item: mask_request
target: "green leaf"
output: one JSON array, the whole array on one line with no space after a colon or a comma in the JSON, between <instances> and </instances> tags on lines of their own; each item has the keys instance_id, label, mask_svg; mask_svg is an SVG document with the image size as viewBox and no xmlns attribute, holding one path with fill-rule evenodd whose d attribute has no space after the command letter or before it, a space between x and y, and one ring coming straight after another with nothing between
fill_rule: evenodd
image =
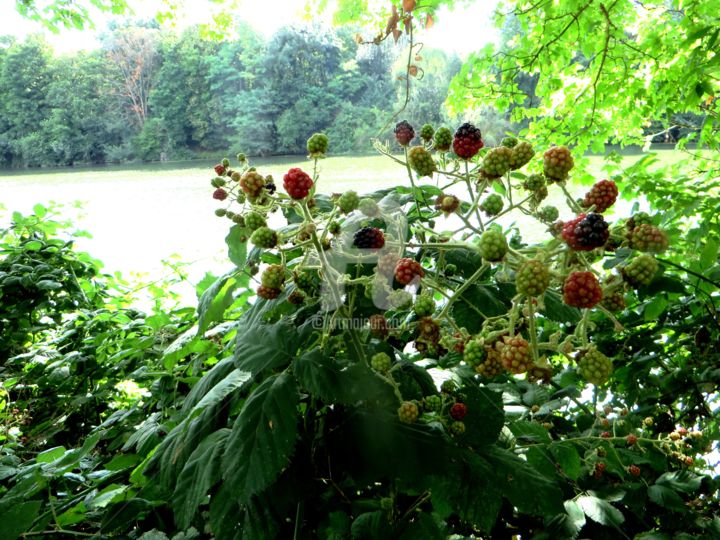
<instances>
[{"instance_id":1,"label":"green leaf","mask_svg":"<svg viewBox=\"0 0 720 540\"><path fill-rule=\"evenodd\" d=\"M394 540L397 536L386 512L380 511L374 511L361 514L354 520L351 526L351 540Z\"/></svg>"},{"instance_id":2,"label":"green leaf","mask_svg":"<svg viewBox=\"0 0 720 540\"><path fill-rule=\"evenodd\" d=\"M463 400L469 410L463 420L466 428L464 434L458 438L477 448L494 443L498 438L504 424L504 410L502 398L502 394L488 389L468 386L463 389Z\"/></svg>"},{"instance_id":3,"label":"green leaf","mask_svg":"<svg viewBox=\"0 0 720 540\"><path fill-rule=\"evenodd\" d=\"M378 402L385 404L394 404L397 400L392 387L387 380L365 364L357 363L342 368L331 356L325 354L319 349L313 349L296 360L293 366L294 373L302 387L315 396L320 398L329 403L353 404L359 401Z\"/></svg>"},{"instance_id":4,"label":"green leaf","mask_svg":"<svg viewBox=\"0 0 720 540\"><path fill-rule=\"evenodd\" d=\"M445 540L447 536L433 519L431 515L427 513L421 513L416 515L414 519L408 526L404 528L401 535L399 536L399 540Z\"/></svg>"},{"instance_id":5,"label":"green leaf","mask_svg":"<svg viewBox=\"0 0 720 540\"><path fill-rule=\"evenodd\" d=\"M480 331L484 318L498 316L508 312L511 303L505 301L505 298L501 291L496 287L474 284L469 287L452 306L452 312L458 325L465 328L472 333Z\"/></svg>"},{"instance_id":6,"label":"green leaf","mask_svg":"<svg viewBox=\"0 0 720 540\"><path fill-rule=\"evenodd\" d=\"M47 213L47 208L41 204L38 203L33 206L33 211L38 218L44 218Z\"/></svg>"},{"instance_id":7,"label":"green leaf","mask_svg":"<svg viewBox=\"0 0 720 540\"><path fill-rule=\"evenodd\" d=\"M574 323L579 321L581 317L580 309L568 306L562 301L561 295L554 291L546 291L544 298L544 307L543 314L553 321L564 323Z\"/></svg>"},{"instance_id":8,"label":"green leaf","mask_svg":"<svg viewBox=\"0 0 720 540\"><path fill-rule=\"evenodd\" d=\"M251 231L236 224L230 228L229 232L225 239L225 241L228 247L228 257L238 268L242 268L245 264L247 257L247 239L250 235ZM239 239L242 237L246 239L244 242Z\"/></svg>"},{"instance_id":9,"label":"green leaf","mask_svg":"<svg viewBox=\"0 0 720 540\"><path fill-rule=\"evenodd\" d=\"M56 281L50 280L40 280L35 284L38 289L43 290L57 290L62 288L62 284Z\"/></svg>"},{"instance_id":10,"label":"green leaf","mask_svg":"<svg viewBox=\"0 0 720 540\"><path fill-rule=\"evenodd\" d=\"M207 493L210 489L221 477L221 458L225 448L225 443L230 433L230 429L224 428L213 433L206 438L201 443L190 456L179 476L172 500L172 505L176 524L181 529L189 528L198 507L207 497Z\"/></svg>"},{"instance_id":11,"label":"green leaf","mask_svg":"<svg viewBox=\"0 0 720 540\"><path fill-rule=\"evenodd\" d=\"M652 300L645 305L644 310L644 321L654 321L658 319L660 315L664 312L668 305L668 299L664 296L655 296Z\"/></svg>"},{"instance_id":12,"label":"green leaf","mask_svg":"<svg viewBox=\"0 0 720 540\"><path fill-rule=\"evenodd\" d=\"M493 445L488 447L484 455L494 470L497 480L502 487L504 496L521 512L536 515L552 516L564 511L562 503L562 494L556 483L550 480L539 472L528 463L511 452Z\"/></svg>"},{"instance_id":13,"label":"green leaf","mask_svg":"<svg viewBox=\"0 0 720 540\"><path fill-rule=\"evenodd\" d=\"M106 510L103 515L103 520L100 528L100 532L108 534L121 528L126 529L132 523L139 519L140 515L150 511L153 505L148 501L144 499L136 497L125 501L115 503Z\"/></svg>"},{"instance_id":14,"label":"green leaf","mask_svg":"<svg viewBox=\"0 0 720 540\"><path fill-rule=\"evenodd\" d=\"M14 540L17 538L31 526L37 517L42 503L41 501L26 501L14 505L6 511L0 514L0 537L4 540Z\"/></svg>"},{"instance_id":15,"label":"green leaf","mask_svg":"<svg viewBox=\"0 0 720 540\"><path fill-rule=\"evenodd\" d=\"M64 447L55 447L48 450L43 451L36 456L36 461L39 463L50 463L60 458L65 454L66 450Z\"/></svg>"},{"instance_id":16,"label":"green leaf","mask_svg":"<svg viewBox=\"0 0 720 540\"><path fill-rule=\"evenodd\" d=\"M668 487L658 484L648 487L648 498L653 502L660 506L669 510L680 512L686 512L687 508L682 499L675 491Z\"/></svg>"},{"instance_id":17,"label":"green leaf","mask_svg":"<svg viewBox=\"0 0 720 540\"><path fill-rule=\"evenodd\" d=\"M696 491L701 487L702 481L702 477L686 470L681 470L679 471L672 471L664 473L656 480L656 484L668 487L678 491L688 493Z\"/></svg>"},{"instance_id":18,"label":"green leaf","mask_svg":"<svg viewBox=\"0 0 720 540\"><path fill-rule=\"evenodd\" d=\"M702 250L700 257L700 265L702 270L706 270L715 264L718 259L718 244L711 237L707 237L706 242Z\"/></svg>"},{"instance_id":19,"label":"green leaf","mask_svg":"<svg viewBox=\"0 0 720 540\"><path fill-rule=\"evenodd\" d=\"M238 284L237 279L231 273L225 275L220 278L203 293L200 299L198 309L198 335L202 335L209 327L213 323L222 320L225 310L233 303L233 293Z\"/></svg>"},{"instance_id":20,"label":"green leaf","mask_svg":"<svg viewBox=\"0 0 720 540\"><path fill-rule=\"evenodd\" d=\"M268 487L287 464L294 448L297 435L297 407L299 400L299 393L294 379L287 373L281 373L265 380L250 396L246 401L232 428L223 457L224 477L226 481L236 486L239 499L245 502L249 501L250 497Z\"/></svg>"},{"instance_id":21,"label":"green leaf","mask_svg":"<svg viewBox=\"0 0 720 540\"><path fill-rule=\"evenodd\" d=\"M580 456L577 450L572 444L563 442L563 443L554 444L550 446L550 451L557 461L564 473L573 480L577 480L580 476L582 471L582 464Z\"/></svg>"},{"instance_id":22,"label":"green leaf","mask_svg":"<svg viewBox=\"0 0 720 540\"><path fill-rule=\"evenodd\" d=\"M608 502L593 495L586 495L578 498L576 501L587 517L602 525L618 528L624 523L625 519L622 513Z\"/></svg>"},{"instance_id":23,"label":"green leaf","mask_svg":"<svg viewBox=\"0 0 720 540\"><path fill-rule=\"evenodd\" d=\"M302 343L300 334L294 324L286 320L273 324L252 324L242 332L238 332L236 339L236 346L234 354L235 366L241 370L256 374L268 369L278 368L288 364L296 355Z\"/></svg>"}]
</instances>

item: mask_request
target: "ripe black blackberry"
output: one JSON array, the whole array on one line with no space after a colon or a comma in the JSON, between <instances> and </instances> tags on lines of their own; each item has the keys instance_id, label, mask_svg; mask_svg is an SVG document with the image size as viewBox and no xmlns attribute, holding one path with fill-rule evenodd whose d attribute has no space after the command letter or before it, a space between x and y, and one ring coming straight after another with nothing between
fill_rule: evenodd
<instances>
[{"instance_id":1,"label":"ripe black blackberry","mask_svg":"<svg viewBox=\"0 0 720 540\"><path fill-rule=\"evenodd\" d=\"M383 247L385 243L383 231L375 227L363 227L356 232L354 236L353 245L360 249L379 249Z\"/></svg>"},{"instance_id":2,"label":"ripe black blackberry","mask_svg":"<svg viewBox=\"0 0 720 540\"><path fill-rule=\"evenodd\" d=\"M480 129L469 123L464 123L459 127L455 133L453 141L453 149L456 155L463 159L472 159L484 145Z\"/></svg>"},{"instance_id":3,"label":"ripe black blackberry","mask_svg":"<svg viewBox=\"0 0 720 540\"><path fill-rule=\"evenodd\" d=\"M584 248L594 248L603 246L607 242L609 235L609 228L602 215L595 213L590 213L576 225L574 233L577 240L578 245Z\"/></svg>"}]
</instances>

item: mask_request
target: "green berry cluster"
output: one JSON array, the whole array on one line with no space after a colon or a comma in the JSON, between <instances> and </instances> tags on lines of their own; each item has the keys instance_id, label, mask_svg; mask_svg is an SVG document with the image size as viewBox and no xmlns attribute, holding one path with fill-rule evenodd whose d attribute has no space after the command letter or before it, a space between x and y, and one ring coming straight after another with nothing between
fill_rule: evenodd
<instances>
[{"instance_id":1,"label":"green berry cluster","mask_svg":"<svg viewBox=\"0 0 720 540\"><path fill-rule=\"evenodd\" d=\"M424 124L421 128L419 133L421 138L424 142L429 143L433 138L435 132L433 127L429 124Z\"/></svg>"},{"instance_id":2,"label":"green berry cluster","mask_svg":"<svg viewBox=\"0 0 720 540\"><path fill-rule=\"evenodd\" d=\"M502 146L504 146L508 148L512 148L516 146L518 143L518 139L514 137L504 137L501 142Z\"/></svg>"},{"instance_id":3,"label":"green berry cluster","mask_svg":"<svg viewBox=\"0 0 720 540\"><path fill-rule=\"evenodd\" d=\"M360 201L358 194L354 191L350 190L343 193L336 201L338 206L343 213L348 214L357 209Z\"/></svg>"},{"instance_id":4,"label":"green berry cluster","mask_svg":"<svg viewBox=\"0 0 720 540\"><path fill-rule=\"evenodd\" d=\"M370 198L364 198L359 201L357 208L366 216L369 217L375 217L379 216L380 212L380 208L374 200Z\"/></svg>"},{"instance_id":5,"label":"green berry cluster","mask_svg":"<svg viewBox=\"0 0 720 540\"><path fill-rule=\"evenodd\" d=\"M639 224L629 233L629 239L630 247L639 251L653 253L662 253L667 249L669 241L666 233L660 229L649 224Z\"/></svg>"},{"instance_id":6,"label":"green berry cluster","mask_svg":"<svg viewBox=\"0 0 720 540\"><path fill-rule=\"evenodd\" d=\"M520 142L513 147L509 162L511 170L517 170L529 162L533 158L535 151L529 143L525 142Z\"/></svg>"},{"instance_id":7,"label":"green berry cluster","mask_svg":"<svg viewBox=\"0 0 720 540\"><path fill-rule=\"evenodd\" d=\"M504 206L503 200L501 196L497 194L490 194L480 205L480 209L485 212L489 216L495 216L501 213Z\"/></svg>"},{"instance_id":8,"label":"green berry cluster","mask_svg":"<svg viewBox=\"0 0 720 540\"><path fill-rule=\"evenodd\" d=\"M516 275L516 287L519 294L532 297L542 295L548 287L550 282L550 274L547 265L536 259L526 261L519 269Z\"/></svg>"},{"instance_id":9,"label":"green berry cluster","mask_svg":"<svg viewBox=\"0 0 720 540\"><path fill-rule=\"evenodd\" d=\"M267 225L266 219L261 214L257 212L252 211L245 215L245 223L248 228L253 231Z\"/></svg>"},{"instance_id":10,"label":"green berry cluster","mask_svg":"<svg viewBox=\"0 0 720 540\"><path fill-rule=\"evenodd\" d=\"M523 183L523 188L529 191L536 191L546 186L546 182L545 177L541 174L532 174L527 177Z\"/></svg>"},{"instance_id":11,"label":"green berry cluster","mask_svg":"<svg viewBox=\"0 0 720 540\"><path fill-rule=\"evenodd\" d=\"M463 357L464 362L473 367L482 363L485 358L486 354L483 344L478 339L474 339L466 343L464 348Z\"/></svg>"},{"instance_id":12,"label":"green berry cluster","mask_svg":"<svg viewBox=\"0 0 720 540\"><path fill-rule=\"evenodd\" d=\"M419 177L431 176L436 169L436 165L430 152L422 146L414 146L409 149L408 154L408 163L412 169L417 173Z\"/></svg>"},{"instance_id":13,"label":"green berry cluster","mask_svg":"<svg viewBox=\"0 0 720 540\"><path fill-rule=\"evenodd\" d=\"M551 148L545 152L543 161L544 173L548 181L563 181L567 178L569 171L574 167L574 161L569 149L564 146L560 146Z\"/></svg>"},{"instance_id":14,"label":"green berry cluster","mask_svg":"<svg viewBox=\"0 0 720 540\"><path fill-rule=\"evenodd\" d=\"M285 267L277 264L271 264L263 272L261 276L261 284L265 287L275 289L281 289L285 280Z\"/></svg>"},{"instance_id":15,"label":"green berry cluster","mask_svg":"<svg viewBox=\"0 0 720 540\"><path fill-rule=\"evenodd\" d=\"M376 354L371 357L371 365L372 369L380 373L387 373L391 366L391 359L389 355L383 352L381 352Z\"/></svg>"},{"instance_id":16,"label":"green berry cluster","mask_svg":"<svg viewBox=\"0 0 720 540\"><path fill-rule=\"evenodd\" d=\"M329 144L329 139L325 134L319 133L314 133L307 141L307 151L311 157L318 157L323 155L327 153L328 148Z\"/></svg>"},{"instance_id":17,"label":"green berry cluster","mask_svg":"<svg viewBox=\"0 0 720 540\"><path fill-rule=\"evenodd\" d=\"M658 264L656 260L652 255L646 254L642 254L632 260L628 265L623 268L622 273L623 277L633 286L644 285L648 285L653 279L658 269Z\"/></svg>"},{"instance_id":18,"label":"green berry cluster","mask_svg":"<svg viewBox=\"0 0 720 540\"><path fill-rule=\"evenodd\" d=\"M486 260L492 262L500 261L504 257L508 250L508 246L507 241L503 233L498 229L489 229L481 236L478 248L481 256Z\"/></svg>"},{"instance_id":19,"label":"green berry cluster","mask_svg":"<svg viewBox=\"0 0 720 540\"><path fill-rule=\"evenodd\" d=\"M431 395L425 397L423 401L423 407L426 411L431 412L437 412L441 410L442 406L442 398L437 395Z\"/></svg>"},{"instance_id":20,"label":"green berry cluster","mask_svg":"<svg viewBox=\"0 0 720 540\"><path fill-rule=\"evenodd\" d=\"M553 223L558 219L559 215L559 211L556 207L552 206L544 206L537 211L538 218L542 221L546 223Z\"/></svg>"},{"instance_id":21,"label":"green berry cluster","mask_svg":"<svg viewBox=\"0 0 720 540\"><path fill-rule=\"evenodd\" d=\"M505 146L502 146L491 149L485 156L482 165L482 169L487 176L492 177L499 177L506 173L510 168L511 158L514 150Z\"/></svg>"},{"instance_id":22,"label":"green berry cluster","mask_svg":"<svg viewBox=\"0 0 720 540\"><path fill-rule=\"evenodd\" d=\"M251 236L250 240L257 248L270 249L276 246L278 242L278 237L277 232L265 226L263 226L255 230Z\"/></svg>"},{"instance_id":23,"label":"green berry cluster","mask_svg":"<svg viewBox=\"0 0 720 540\"><path fill-rule=\"evenodd\" d=\"M443 152L449 151L453 141L453 132L449 128L445 127L441 127L434 133L434 145L436 150Z\"/></svg>"},{"instance_id":24,"label":"green berry cluster","mask_svg":"<svg viewBox=\"0 0 720 540\"><path fill-rule=\"evenodd\" d=\"M577 355L576 359L578 363L578 372L584 379L591 383L599 386L604 384L608 381L613 369L611 360L596 349L592 347L586 351L582 351Z\"/></svg>"},{"instance_id":25,"label":"green berry cluster","mask_svg":"<svg viewBox=\"0 0 720 540\"><path fill-rule=\"evenodd\" d=\"M416 298L413 309L415 314L419 317L424 317L432 315L434 312L436 307L435 302L430 294L421 294Z\"/></svg>"},{"instance_id":26,"label":"green berry cluster","mask_svg":"<svg viewBox=\"0 0 720 540\"><path fill-rule=\"evenodd\" d=\"M398 416L400 421L404 423L411 424L416 422L418 418L419 414L419 410L417 406L414 402L408 401L404 401L398 409Z\"/></svg>"}]
</instances>

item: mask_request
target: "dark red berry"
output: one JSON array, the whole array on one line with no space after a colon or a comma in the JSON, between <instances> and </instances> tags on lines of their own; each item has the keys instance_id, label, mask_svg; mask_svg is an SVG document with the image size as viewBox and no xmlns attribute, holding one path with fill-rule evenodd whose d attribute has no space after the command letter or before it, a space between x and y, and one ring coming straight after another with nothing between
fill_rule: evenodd
<instances>
[{"instance_id":1,"label":"dark red berry","mask_svg":"<svg viewBox=\"0 0 720 540\"><path fill-rule=\"evenodd\" d=\"M307 197L313 185L313 182L310 176L299 168L291 168L284 176L283 185L290 197L297 200Z\"/></svg>"},{"instance_id":2,"label":"dark red berry","mask_svg":"<svg viewBox=\"0 0 720 540\"><path fill-rule=\"evenodd\" d=\"M261 285L257 290L257 295L262 298L269 300L275 299L279 296L282 291L279 289L272 288Z\"/></svg>"},{"instance_id":3,"label":"dark red berry","mask_svg":"<svg viewBox=\"0 0 720 540\"><path fill-rule=\"evenodd\" d=\"M379 228L373 227L364 227L355 232L353 245L360 249L381 249L385 244L384 234Z\"/></svg>"},{"instance_id":4,"label":"dark red berry","mask_svg":"<svg viewBox=\"0 0 720 540\"><path fill-rule=\"evenodd\" d=\"M221 164L219 164L214 167L214 169L215 171L218 176L222 176L225 174L226 170L226 168Z\"/></svg>"},{"instance_id":5,"label":"dark red berry","mask_svg":"<svg viewBox=\"0 0 720 540\"><path fill-rule=\"evenodd\" d=\"M587 192L582 202L584 208L595 206L594 212L602 213L614 204L618 196L618 189L614 181L608 180L602 180L593 185L589 192Z\"/></svg>"},{"instance_id":6,"label":"dark red berry","mask_svg":"<svg viewBox=\"0 0 720 540\"><path fill-rule=\"evenodd\" d=\"M463 123L455 133L453 141L453 150L457 156L463 159L470 159L475 156L484 145L481 132L477 127L469 123Z\"/></svg>"},{"instance_id":7,"label":"dark red berry","mask_svg":"<svg viewBox=\"0 0 720 540\"><path fill-rule=\"evenodd\" d=\"M410 283L417 277L423 278L425 274L420 263L410 258L401 258L397 263L395 269L395 278L397 282L403 285L406 285Z\"/></svg>"},{"instance_id":8,"label":"dark red berry","mask_svg":"<svg viewBox=\"0 0 720 540\"><path fill-rule=\"evenodd\" d=\"M567 278L563 286L563 300L567 305L580 308L590 308L594 306L602 300L602 290L596 276L591 272L573 272Z\"/></svg>"},{"instance_id":9,"label":"dark red berry","mask_svg":"<svg viewBox=\"0 0 720 540\"><path fill-rule=\"evenodd\" d=\"M636 444L638 439L636 435L632 434L630 434L626 437L626 441L628 446L632 446Z\"/></svg>"},{"instance_id":10,"label":"dark red berry","mask_svg":"<svg viewBox=\"0 0 720 540\"><path fill-rule=\"evenodd\" d=\"M628 467L628 472L632 475L638 477L641 473L641 469L636 465L632 465Z\"/></svg>"},{"instance_id":11,"label":"dark red berry","mask_svg":"<svg viewBox=\"0 0 720 540\"><path fill-rule=\"evenodd\" d=\"M570 248L576 251L588 251L603 246L607 241L609 237L609 228L607 223L600 214L592 213L586 215L582 214L573 220L564 223L562 231L562 237L566 241Z\"/></svg>"},{"instance_id":12,"label":"dark red berry","mask_svg":"<svg viewBox=\"0 0 720 540\"><path fill-rule=\"evenodd\" d=\"M400 145L404 146L408 146L415 136L414 128L407 121L403 120L395 126L394 132L396 139Z\"/></svg>"},{"instance_id":13,"label":"dark red berry","mask_svg":"<svg viewBox=\"0 0 720 540\"><path fill-rule=\"evenodd\" d=\"M222 201L226 199L228 196L228 192L221 188L217 188L213 193L212 196L214 199Z\"/></svg>"},{"instance_id":14,"label":"dark red berry","mask_svg":"<svg viewBox=\"0 0 720 540\"><path fill-rule=\"evenodd\" d=\"M611 438L612 436L610 432L606 431L603 431L600 436L603 438Z\"/></svg>"},{"instance_id":15,"label":"dark red berry","mask_svg":"<svg viewBox=\"0 0 720 540\"><path fill-rule=\"evenodd\" d=\"M466 416L467 412L467 406L463 403L455 403L451 408L450 412L450 416L455 420L462 420Z\"/></svg>"}]
</instances>

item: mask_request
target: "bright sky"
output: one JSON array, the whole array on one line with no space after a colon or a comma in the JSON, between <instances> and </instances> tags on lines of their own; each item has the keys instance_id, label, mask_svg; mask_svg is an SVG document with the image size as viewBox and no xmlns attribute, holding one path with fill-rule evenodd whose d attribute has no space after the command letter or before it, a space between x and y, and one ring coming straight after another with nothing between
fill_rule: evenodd
<instances>
[{"instance_id":1,"label":"bright sky","mask_svg":"<svg viewBox=\"0 0 720 540\"><path fill-rule=\"evenodd\" d=\"M435 26L423 34L422 41L428 46L454 52L462 56L479 49L486 43L496 39L498 33L492 26L492 16L497 0L477 0L469 5L457 7L452 11L445 9L439 12ZM97 29L81 31L61 29L59 34L48 33L40 24L22 18L14 9L14 0L0 0L0 35L12 35L22 39L28 34L44 33L55 50L62 53L97 47L96 33L103 30L110 19L105 13L93 16ZM306 0L240 0L237 12L258 31L269 37L282 26L302 21ZM177 24L179 28L193 24L210 22L212 14L221 10L222 6L207 0L180 0ZM136 17L151 19L162 5L161 0L129 0ZM323 22L329 22L329 14L322 17Z\"/></svg>"}]
</instances>

